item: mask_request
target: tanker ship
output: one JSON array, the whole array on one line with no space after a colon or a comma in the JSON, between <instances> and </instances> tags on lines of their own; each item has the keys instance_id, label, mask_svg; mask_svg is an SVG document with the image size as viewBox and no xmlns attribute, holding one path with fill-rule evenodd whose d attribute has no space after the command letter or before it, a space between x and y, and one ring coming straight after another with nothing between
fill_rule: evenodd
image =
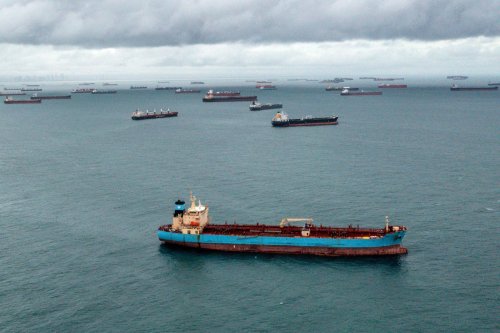
<instances>
[{"instance_id":1,"label":"tanker ship","mask_svg":"<svg viewBox=\"0 0 500 333\"><path fill-rule=\"evenodd\" d=\"M175 203L175 207L172 223L160 226L157 231L158 238L164 244L197 249L236 252L330 256L370 256L399 255L407 253L407 249L401 245L407 229L405 226L391 226L387 216L384 228L364 228L357 226L336 227L319 225L315 225L312 218L283 218L280 223L275 225L259 224L212 224L209 215L209 207L204 205L191 194L190 199L190 207L186 209L185 202L179 199ZM291 225L302 222L301 226Z\"/></svg>"},{"instance_id":2,"label":"tanker ship","mask_svg":"<svg viewBox=\"0 0 500 333\"><path fill-rule=\"evenodd\" d=\"M209 90L205 96L202 99L203 102L227 102L248 101L255 101L257 100L257 96L247 96L233 95L227 96L214 93L213 90Z\"/></svg>"},{"instance_id":3,"label":"tanker ship","mask_svg":"<svg viewBox=\"0 0 500 333\"><path fill-rule=\"evenodd\" d=\"M273 127L289 127L310 126L333 125L338 125L338 116L333 115L324 117L317 117L307 116L300 118L289 118L287 114L283 112L278 112L273 118L271 122Z\"/></svg>"}]
</instances>

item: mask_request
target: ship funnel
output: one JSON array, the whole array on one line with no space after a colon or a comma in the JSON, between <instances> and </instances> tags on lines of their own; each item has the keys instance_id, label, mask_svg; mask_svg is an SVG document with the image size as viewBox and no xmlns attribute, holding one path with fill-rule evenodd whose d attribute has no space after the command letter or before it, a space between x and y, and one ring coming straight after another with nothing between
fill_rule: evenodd
<instances>
[{"instance_id":1,"label":"ship funnel","mask_svg":"<svg viewBox=\"0 0 500 333\"><path fill-rule=\"evenodd\" d=\"M183 215L185 211L185 202L182 200L178 199L175 203L175 206L174 217L179 216L183 216Z\"/></svg>"}]
</instances>

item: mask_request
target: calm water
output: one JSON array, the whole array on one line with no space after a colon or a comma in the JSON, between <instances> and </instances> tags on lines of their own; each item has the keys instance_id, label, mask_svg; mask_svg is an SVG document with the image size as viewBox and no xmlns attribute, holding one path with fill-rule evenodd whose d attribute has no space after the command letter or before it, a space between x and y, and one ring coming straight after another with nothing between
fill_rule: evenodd
<instances>
[{"instance_id":1,"label":"calm water","mask_svg":"<svg viewBox=\"0 0 500 333\"><path fill-rule=\"evenodd\" d=\"M248 102L202 104L202 94L177 95L168 91L121 90L117 95L74 95L71 100L45 101L40 105L0 105L0 332L75 332L132 331L155 332L327 332L494 331L499 329L500 262L499 258L500 184L500 92L450 92L447 86L417 86L404 90L386 90L382 96L344 97L323 90L319 83L282 84L277 91L257 91L251 83L237 87L244 94L257 94L261 102L282 102L290 116L338 114L339 126L277 129L269 125L274 111L248 112ZM284 216L312 216L317 224L383 226L385 215L410 229L404 242L410 254L399 258L338 259L183 251L161 246L154 233L158 225L170 222L174 201L180 196L187 200L189 190L210 205L213 222L277 223ZM136 108L169 107L180 112L179 117L137 122L130 120L130 113ZM68 92L77 85L52 86L53 91Z\"/></svg>"}]
</instances>

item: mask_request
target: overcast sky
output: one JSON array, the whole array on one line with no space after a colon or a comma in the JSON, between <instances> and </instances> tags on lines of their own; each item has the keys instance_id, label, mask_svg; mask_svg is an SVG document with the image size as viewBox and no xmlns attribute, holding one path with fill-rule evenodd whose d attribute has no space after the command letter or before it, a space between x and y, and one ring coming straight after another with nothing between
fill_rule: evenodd
<instances>
[{"instance_id":1,"label":"overcast sky","mask_svg":"<svg viewBox=\"0 0 500 333\"><path fill-rule=\"evenodd\" d=\"M500 74L500 0L391 0L259 1L236 0L186 1L89 0L81 1L34 0L0 0L0 71L4 76L64 74L68 75L123 76L203 76L208 75L231 76L243 75L326 76L338 74L474 74Z\"/></svg>"}]
</instances>

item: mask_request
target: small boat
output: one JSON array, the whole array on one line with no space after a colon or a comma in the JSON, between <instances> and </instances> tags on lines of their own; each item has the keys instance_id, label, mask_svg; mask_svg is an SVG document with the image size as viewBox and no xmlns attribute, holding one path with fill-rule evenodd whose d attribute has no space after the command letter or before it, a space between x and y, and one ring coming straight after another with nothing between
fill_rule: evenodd
<instances>
[{"instance_id":1,"label":"small boat","mask_svg":"<svg viewBox=\"0 0 500 333\"><path fill-rule=\"evenodd\" d=\"M333 125L338 125L338 116L333 115L333 116L320 117L316 117L308 116L301 118L291 118L285 113L278 112L273 118L271 123L273 127L287 127L310 126Z\"/></svg>"},{"instance_id":2,"label":"small boat","mask_svg":"<svg viewBox=\"0 0 500 333\"><path fill-rule=\"evenodd\" d=\"M7 104L39 104L41 103L41 99L37 99L21 100L17 100L10 98L12 97L7 97L4 99L4 103Z\"/></svg>"},{"instance_id":3,"label":"small boat","mask_svg":"<svg viewBox=\"0 0 500 333\"><path fill-rule=\"evenodd\" d=\"M95 89L90 93L95 94L113 94L117 93L117 90L101 90Z\"/></svg>"},{"instance_id":4,"label":"small boat","mask_svg":"<svg viewBox=\"0 0 500 333\"><path fill-rule=\"evenodd\" d=\"M75 89L70 92L72 93L92 93L94 89L90 88L77 88L79 89Z\"/></svg>"},{"instance_id":5,"label":"small boat","mask_svg":"<svg viewBox=\"0 0 500 333\"><path fill-rule=\"evenodd\" d=\"M41 100L52 99L71 99L71 95L43 95L41 96L37 94L34 94L29 98L33 100L39 99Z\"/></svg>"},{"instance_id":6,"label":"small boat","mask_svg":"<svg viewBox=\"0 0 500 333\"><path fill-rule=\"evenodd\" d=\"M367 96L378 95L382 95L382 92L380 91L362 91L364 90L358 91L354 91L354 92L349 89L345 89L339 94L342 96Z\"/></svg>"},{"instance_id":7,"label":"small boat","mask_svg":"<svg viewBox=\"0 0 500 333\"><path fill-rule=\"evenodd\" d=\"M399 255L407 254L408 250L402 246L402 241L407 231L407 227L391 225L386 215L385 226L380 228L370 228L348 225L344 227L319 225L314 224L313 218L282 218L279 224L227 224L213 224L209 215L209 206L198 201L191 193L190 198L191 204L187 208L185 201L180 199L175 202L175 208L172 219L172 223L159 226L157 233L158 239L166 245L203 250L279 254L312 255L332 257L345 256L376 256ZM292 225L298 223L302 225Z\"/></svg>"},{"instance_id":8,"label":"small boat","mask_svg":"<svg viewBox=\"0 0 500 333\"><path fill-rule=\"evenodd\" d=\"M284 106L281 104L276 104L266 103L262 104L254 101L249 107L250 111L258 111L272 109L280 109Z\"/></svg>"},{"instance_id":9,"label":"small boat","mask_svg":"<svg viewBox=\"0 0 500 333\"><path fill-rule=\"evenodd\" d=\"M137 120L154 119L160 118L177 117L179 112L171 111L168 108L165 112L162 108L158 113L155 109L153 112L136 110L136 111L132 113L131 119L133 120Z\"/></svg>"},{"instance_id":10,"label":"small boat","mask_svg":"<svg viewBox=\"0 0 500 333\"><path fill-rule=\"evenodd\" d=\"M214 90L209 90L202 100L204 102L228 102L249 101L255 101L257 100L257 96L227 96L215 95L213 91Z\"/></svg>"},{"instance_id":11,"label":"small boat","mask_svg":"<svg viewBox=\"0 0 500 333\"><path fill-rule=\"evenodd\" d=\"M201 91L202 90L192 89L176 89L175 92L177 94L181 94L196 93L200 93Z\"/></svg>"},{"instance_id":12,"label":"small boat","mask_svg":"<svg viewBox=\"0 0 500 333\"><path fill-rule=\"evenodd\" d=\"M458 87L460 86L453 84L450 88L451 91L491 91L498 90L498 86L479 86L471 87L473 86L465 87Z\"/></svg>"}]
</instances>

